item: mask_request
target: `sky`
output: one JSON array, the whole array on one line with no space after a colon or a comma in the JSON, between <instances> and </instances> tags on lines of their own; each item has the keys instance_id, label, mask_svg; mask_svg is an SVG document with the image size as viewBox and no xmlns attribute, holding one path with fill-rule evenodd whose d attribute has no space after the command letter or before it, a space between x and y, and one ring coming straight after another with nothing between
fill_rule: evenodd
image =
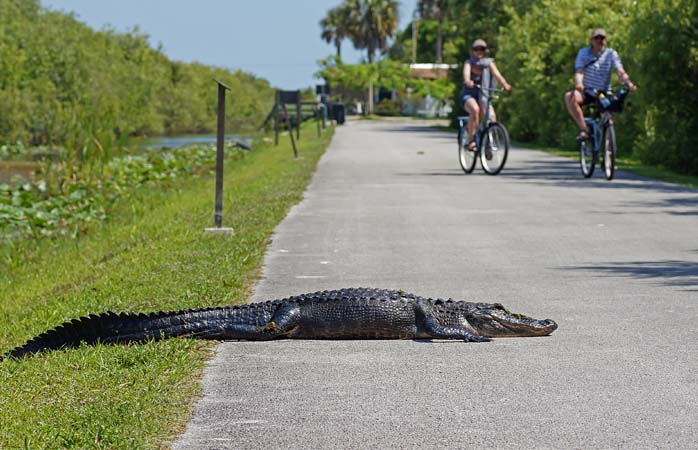
<instances>
[{"instance_id":1,"label":"sky","mask_svg":"<svg viewBox=\"0 0 698 450\"><path fill-rule=\"evenodd\" d=\"M196 62L223 67L234 70L241 69L266 79L275 87L290 90L313 86L322 82L312 76L319 70L318 60L334 54L335 47L321 39L319 22L329 9L340 4L340 0L82 0L41 0L42 5L51 9L74 13L78 19L98 30L108 26L118 31L128 31L137 26L150 37L150 44L155 47L161 44L166 55L171 59L187 62ZM400 30L409 23L418 0L400 0ZM345 40L341 48L344 62L357 63L366 52L355 50L349 40Z\"/></svg>"}]
</instances>

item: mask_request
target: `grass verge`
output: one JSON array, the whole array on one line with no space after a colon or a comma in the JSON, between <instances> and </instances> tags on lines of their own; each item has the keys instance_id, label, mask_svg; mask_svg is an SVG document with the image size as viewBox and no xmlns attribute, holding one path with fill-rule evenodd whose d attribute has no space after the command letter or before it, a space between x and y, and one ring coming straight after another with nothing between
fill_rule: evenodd
<instances>
[{"instance_id":1,"label":"grass verge","mask_svg":"<svg viewBox=\"0 0 698 450\"><path fill-rule=\"evenodd\" d=\"M118 204L110 222L93 228L87 235L77 240L61 239L3 249L0 278L0 354L44 331L85 314L107 311L149 311L204 307L245 302L260 272L263 256L275 226L284 218L289 208L300 200L319 159L331 139L331 128L318 139L313 123L303 129L298 160L294 160L289 141L282 136L280 145L258 144L252 153L227 165L225 173L223 225L234 228L234 236L203 234L204 227L213 226L214 177L184 180L157 191L142 190ZM206 359L211 355L213 343L184 339L172 339L139 345L99 346L49 352L21 360L10 359L0 362L0 448L161 448L168 445L186 427L199 391L199 382Z\"/></svg>"}]
</instances>

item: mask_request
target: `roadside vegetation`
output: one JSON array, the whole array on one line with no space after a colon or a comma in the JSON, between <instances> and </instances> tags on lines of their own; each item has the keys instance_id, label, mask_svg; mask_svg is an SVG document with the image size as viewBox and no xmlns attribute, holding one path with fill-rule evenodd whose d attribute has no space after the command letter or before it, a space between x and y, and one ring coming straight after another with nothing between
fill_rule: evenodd
<instances>
[{"instance_id":1,"label":"roadside vegetation","mask_svg":"<svg viewBox=\"0 0 698 450\"><path fill-rule=\"evenodd\" d=\"M589 0L418 0L411 22L403 30L376 28L380 37L394 37L392 44L373 47L381 51L381 58L368 57L366 62L355 67L341 63L340 50L343 41L348 40L357 48L366 48L357 12L373 8L375 21L383 14L392 19L381 23L398 24L389 13L391 2L380 0L343 0L320 22L322 38L334 44L337 49L336 55L321 62L321 74L331 81L356 89L367 89L374 85L397 90L399 99L408 100L410 95L429 93L438 100L450 99L453 105L453 119L462 112L458 102L462 81L463 62L468 58L470 45L477 38L485 39L499 68L513 87L511 94L504 95L496 104L499 116L507 126L512 137L519 141L546 146L570 148L575 144L576 127L568 116L562 99L564 92L573 86L574 62L578 49L589 45L590 30L601 27L609 33L609 46L619 52L625 68L639 89L628 97L625 110L615 118L620 157L638 161L641 165L688 175L698 175L698 21L698 4L693 0L614 0L606 3ZM424 83L411 79L407 70L395 70L396 64L437 62L455 65L449 72L449 83ZM379 102L377 110L400 110L389 104L382 108Z\"/></svg>"},{"instance_id":2,"label":"roadside vegetation","mask_svg":"<svg viewBox=\"0 0 698 450\"><path fill-rule=\"evenodd\" d=\"M234 236L207 235L202 231L213 224L214 178L212 174L199 177L177 177L164 184L136 186L133 192L114 201L108 221L92 223L78 239L62 236L5 243L5 259L0 265L0 348L1 354L46 330L83 315L107 311L153 311L235 304L246 301L256 280L274 227L287 213L288 209L299 201L319 159L332 136L330 128L318 139L314 124L307 124L302 130L298 160L294 160L289 140L282 138L278 147L259 141L252 151L226 162L223 225L234 228ZM10 359L0 362L0 448L162 448L183 430L191 415L203 366L213 347L210 343L181 339L135 345L99 346L50 352L21 360Z\"/></svg>"},{"instance_id":3,"label":"roadside vegetation","mask_svg":"<svg viewBox=\"0 0 698 450\"><path fill-rule=\"evenodd\" d=\"M0 243L25 239L40 239L58 235L67 235L76 238L92 223L107 219L112 205L121 197L128 196L138 187L158 188L165 186L178 178L209 172L215 167L216 150L212 146L189 146L184 148L150 151L135 155L123 154L108 161L96 169L90 166L78 173L72 173L68 179L61 173L66 167L55 168L51 161L43 165L35 180L17 184L0 183ZM242 156L234 146L227 150L227 154L238 158Z\"/></svg>"},{"instance_id":4,"label":"roadside vegetation","mask_svg":"<svg viewBox=\"0 0 698 450\"><path fill-rule=\"evenodd\" d=\"M137 152L127 146L129 137L181 133L210 133L216 128L217 88L212 78L223 80L235 93L227 97L226 128L238 134L246 134L259 127L274 101L274 89L265 81L240 71L234 73L222 68L170 61L160 49L151 47L148 37L137 29L120 34L111 29L95 31L69 14L43 8L38 0L0 0L0 179L0 242L47 238L57 234L77 237L90 223L106 219L113 203L134 186L166 183L177 177L209 170L216 156L207 149ZM16 174L21 174L23 181L18 184Z\"/></svg>"},{"instance_id":5,"label":"roadside vegetation","mask_svg":"<svg viewBox=\"0 0 698 450\"><path fill-rule=\"evenodd\" d=\"M217 92L213 78L219 79L232 88L226 113L226 125L229 130L243 131L260 125L273 105L274 91L267 81L241 71L232 72L218 67L169 60L160 47L153 48L147 35L137 28L123 34L112 29L94 30L71 15L43 8L38 0L0 0L0 137L0 144L13 144L19 141L28 146L41 145L64 148L66 161L108 157L110 152L123 145L128 136L194 133L206 133L215 131Z\"/></svg>"}]
</instances>

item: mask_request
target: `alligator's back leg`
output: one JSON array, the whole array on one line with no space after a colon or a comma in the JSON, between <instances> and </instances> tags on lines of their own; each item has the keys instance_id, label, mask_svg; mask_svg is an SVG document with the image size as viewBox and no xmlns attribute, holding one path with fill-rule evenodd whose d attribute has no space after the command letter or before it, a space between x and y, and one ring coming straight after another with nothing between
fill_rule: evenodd
<instances>
[{"instance_id":1,"label":"alligator's back leg","mask_svg":"<svg viewBox=\"0 0 698 450\"><path fill-rule=\"evenodd\" d=\"M288 336L291 331L298 325L300 318L300 310L298 305L291 305L283 306L276 310L270 320L262 327L244 324L235 324L226 329L225 335L229 339L260 340L270 340Z\"/></svg>"},{"instance_id":2,"label":"alligator's back leg","mask_svg":"<svg viewBox=\"0 0 698 450\"><path fill-rule=\"evenodd\" d=\"M416 309L418 324L418 336L436 339L460 339L466 342L490 342L491 338L474 334L464 327L452 326L445 326L439 323L432 313L422 305L417 305Z\"/></svg>"}]
</instances>

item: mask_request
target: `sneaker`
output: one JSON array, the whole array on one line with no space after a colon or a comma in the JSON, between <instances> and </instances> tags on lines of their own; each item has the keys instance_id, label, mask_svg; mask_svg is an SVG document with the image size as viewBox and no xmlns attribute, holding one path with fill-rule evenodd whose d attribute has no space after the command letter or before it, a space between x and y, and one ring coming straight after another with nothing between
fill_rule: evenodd
<instances>
[{"instance_id":1,"label":"sneaker","mask_svg":"<svg viewBox=\"0 0 698 450\"><path fill-rule=\"evenodd\" d=\"M492 150L488 147L485 150L485 156L487 160L491 160L493 156Z\"/></svg>"}]
</instances>

